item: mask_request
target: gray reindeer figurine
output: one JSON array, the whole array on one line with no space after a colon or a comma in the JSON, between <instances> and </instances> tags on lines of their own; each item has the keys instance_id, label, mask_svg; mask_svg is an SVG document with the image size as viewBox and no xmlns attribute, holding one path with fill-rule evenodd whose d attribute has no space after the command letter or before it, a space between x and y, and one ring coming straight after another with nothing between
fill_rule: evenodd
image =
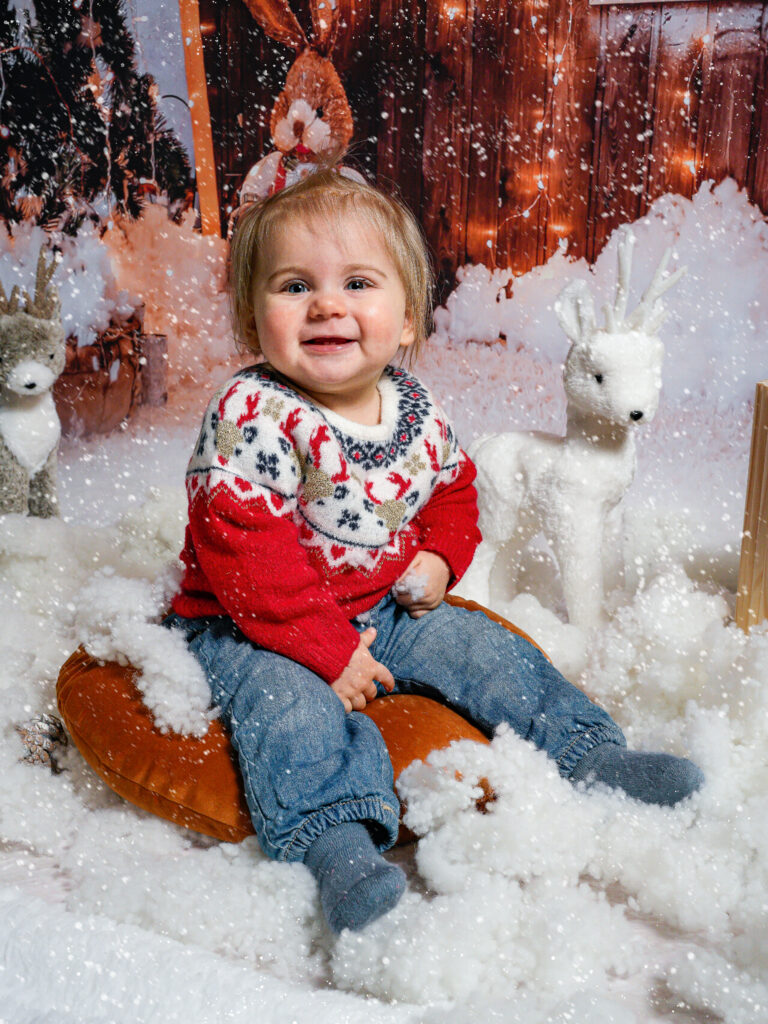
<instances>
[{"instance_id":1,"label":"gray reindeer figurine","mask_svg":"<svg viewBox=\"0 0 768 1024\"><path fill-rule=\"evenodd\" d=\"M34 298L14 286L9 299L0 283L0 514L15 513L44 517L58 515L56 484L57 451L61 428L51 389L65 365L65 334L62 324L58 294L50 283L56 267L55 255L47 264L43 246L38 257Z\"/></svg>"}]
</instances>

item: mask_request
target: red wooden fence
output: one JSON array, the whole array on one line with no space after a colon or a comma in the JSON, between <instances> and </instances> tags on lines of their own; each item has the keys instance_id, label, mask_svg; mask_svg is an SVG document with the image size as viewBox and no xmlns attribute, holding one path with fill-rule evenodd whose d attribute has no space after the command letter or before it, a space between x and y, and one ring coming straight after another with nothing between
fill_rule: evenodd
<instances>
[{"instance_id":1,"label":"red wooden fence","mask_svg":"<svg viewBox=\"0 0 768 1024\"><path fill-rule=\"evenodd\" d=\"M768 4L762 2L591 6L585 0L335 0L342 24L333 58L346 89L357 127L351 162L381 183L394 182L422 221L445 281L461 263L481 261L523 272L547 259L565 237L571 253L594 260L614 227L643 215L652 201L666 191L691 196L702 181L732 175L764 211L768 210ZM265 38L241 0L199 0L219 189L224 222L236 188L249 166L270 149L269 113L294 55L286 48ZM293 0L293 9L308 32L308 0Z\"/></svg>"}]
</instances>

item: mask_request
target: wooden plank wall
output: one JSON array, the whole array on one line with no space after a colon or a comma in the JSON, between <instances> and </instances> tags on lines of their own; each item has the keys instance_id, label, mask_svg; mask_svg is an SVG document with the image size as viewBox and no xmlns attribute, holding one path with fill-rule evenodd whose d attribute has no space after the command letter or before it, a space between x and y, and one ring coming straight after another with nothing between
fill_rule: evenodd
<instances>
[{"instance_id":1,"label":"wooden plank wall","mask_svg":"<svg viewBox=\"0 0 768 1024\"><path fill-rule=\"evenodd\" d=\"M335 0L342 24L333 57L356 117L356 135L349 161L383 184L395 184L423 222L445 288L451 285L456 267L468 261L511 267L519 274L545 261L566 238L569 252L594 261L614 227L642 216L656 197L670 190L690 197L703 181L732 175L764 212L768 205L768 2L622 5L591 7L583 0ZM286 47L266 39L240 0L199 0L223 221L236 186L252 163L271 149L268 114L294 56ZM292 8L308 31L308 0L293 0Z\"/></svg>"}]
</instances>

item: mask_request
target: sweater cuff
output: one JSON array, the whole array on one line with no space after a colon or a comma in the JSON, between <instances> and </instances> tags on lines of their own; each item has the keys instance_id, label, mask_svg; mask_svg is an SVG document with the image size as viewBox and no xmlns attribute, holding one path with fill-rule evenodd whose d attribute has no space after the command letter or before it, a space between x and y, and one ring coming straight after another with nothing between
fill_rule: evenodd
<instances>
[{"instance_id":1,"label":"sweater cuff","mask_svg":"<svg viewBox=\"0 0 768 1024\"><path fill-rule=\"evenodd\" d=\"M326 681L330 685L338 678L347 666L359 644L359 635L353 626L349 623L349 632L345 630L343 638L332 646L319 648L319 658L313 658L314 664L310 664L309 660L299 657L295 660L303 661L305 665Z\"/></svg>"},{"instance_id":2,"label":"sweater cuff","mask_svg":"<svg viewBox=\"0 0 768 1024\"><path fill-rule=\"evenodd\" d=\"M465 543L462 539L452 538L447 534L437 530L433 533L425 532L420 546L421 550L430 551L439 555L448 563L451 572L451 576L446 590L450 590L457 584L468 568L474 554L475 546L472 542L473 538L467 538Z\"/></svg>"}]
</instances>

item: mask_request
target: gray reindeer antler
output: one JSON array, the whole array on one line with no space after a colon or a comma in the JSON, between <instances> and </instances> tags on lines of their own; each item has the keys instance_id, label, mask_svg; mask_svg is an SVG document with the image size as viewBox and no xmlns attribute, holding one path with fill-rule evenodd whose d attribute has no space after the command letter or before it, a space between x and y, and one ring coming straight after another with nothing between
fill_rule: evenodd
<instances>
[{"instance_id":1,"label":"gray reindeer antler","mask_svg":"<svg viewBox=\"0 0 768 1024\"><path fill-rule=\"evenodd\" d=\"M623 228L618 248L618 271L616 293L612 307L609 303L603 307L606 321L606 332L611 333L634 330L649 334L656 333L666 314L660 299L663 294L676 284L687 271L686 267L680 268L668 277L664 277L671 255L671 248L666 250L656 270L653 278L634 311L627 318L626 314L632 263L633 249L636 239L630 228Z\"/></svg>"},{"instance_id":2,"label":"gray reindeer antler","mask_svg":"<svg viewBox=\"0 0 768 1024\"><path fill-rule=\"evenodd\" d=\"M14 285L9 298L7 297L1 281L0 284L0 314L14 315L19 309L19 285Z\"/></svg>"},{"instance_id":3,"label":"gray reindeer antler","mask_svg":"<svg viewBox=\"0 0 768 1024\"><path fill-rule=\"evenodd\" d=\"M53 255L50 263L46 264L45 256L46 246L42 245L40 250L37 263L34 298L33 299L25 289L23 293L25 301L24 311L34 317L42 319L51 319L56 315L59 304L59 298L56 289L49 285L56 269L57 261L55 254Z\"/></svg>"}]
</instances>

